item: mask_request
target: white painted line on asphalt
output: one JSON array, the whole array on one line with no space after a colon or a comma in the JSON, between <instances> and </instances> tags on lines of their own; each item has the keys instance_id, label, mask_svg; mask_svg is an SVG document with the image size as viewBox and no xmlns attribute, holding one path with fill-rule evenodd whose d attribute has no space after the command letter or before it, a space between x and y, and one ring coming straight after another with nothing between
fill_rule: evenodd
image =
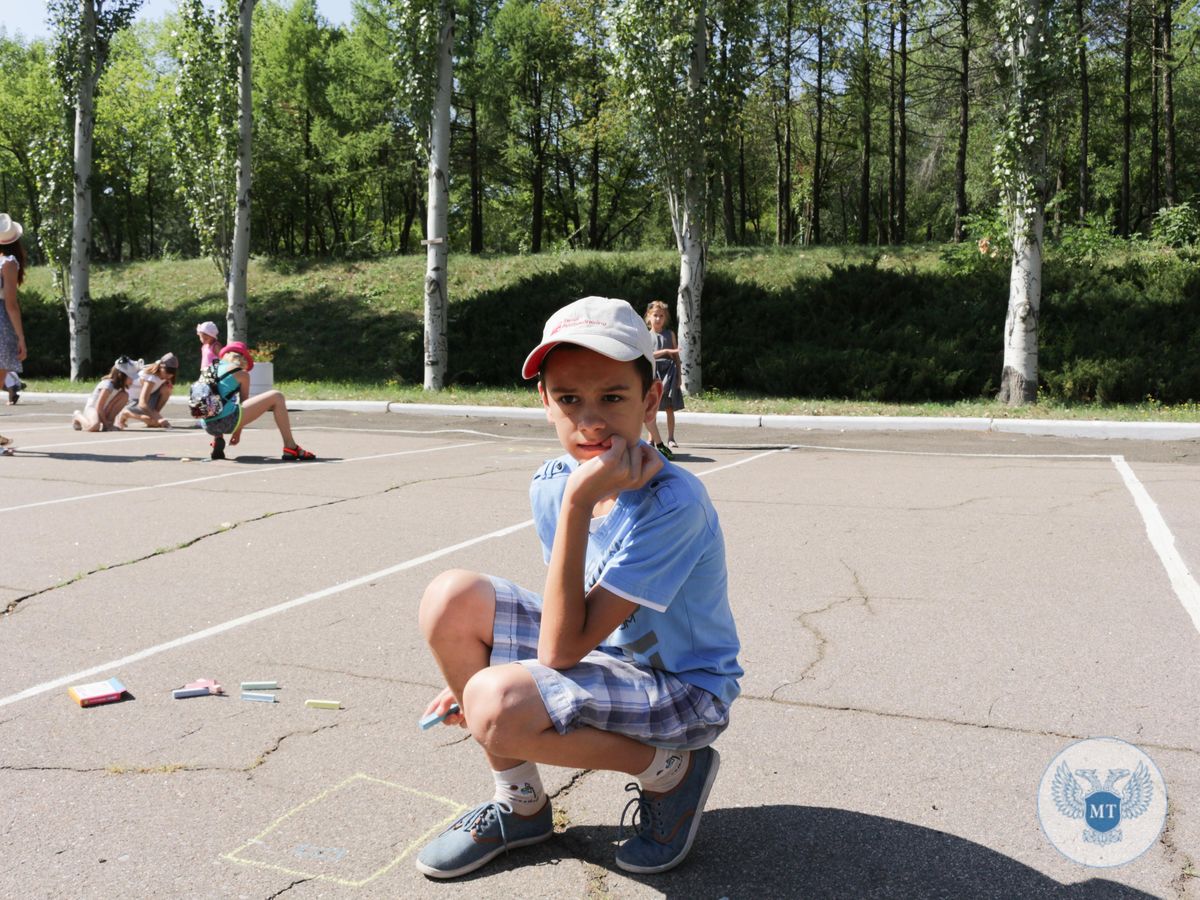
<instances>
[{"instance_id":1,"label":"white painted line on asphalt","mask_svg":"<svg viewBox=\"0 0 1200 900\"><path fill-rule=\"evenodd\" d=\"M1111 454L1022 454L922 451L882 449L876 448L851 448L823 445L801 444L791 444L790 448L854 453L915 456L969 458L1022 459L1092 459L1109 460L1113 458Z\"/></svg>"},{"instance_id":2,"label":"white painted line on asphalt","mask_svg":"<svg viewBox=\"0 0 1200 900\"><path fill-rule=\"evenodd\" d=\"M789 446L763 452L750 457L697 473L697 477L705 477L720 471L738 466L778 453L789 451L793 447Z\"/></svg>"},{"instance_id":3,"label":"white painted line on asphalt","mask_svg":"<svg viewBox=\"0 0 1200 900\"><path fill-rule=\"evenodd\" d=\"M37 685L0 699L1 707L83 680L100 673L128 666L153 656L313 602L390 576L481 543L506 536L529 527L534 523L530 519L405 561L381 570L343 582L166 642L155 645L129 655Z\"/></svg>"},{"instance_id":4,"label":"white painted line on asphalt","mask_svg":"<svg viewBox=\"0 0 1200 900\"><path fill-rule=\"evenodd\" d=\"M538 437L514 435L504 435L469 429L443 429L425 430L403 429L365 428L353 428L347 427L314 425L310 423L305 423L305 431L333 431L337 432L416 435L460 434L480 436L503 440L515 441L520 440L552 442L557 442L557 438L549 437L544 438Z\"/></svg>"},{"instance_id":5,"label":"white painted line on asphalt","mask_svg":"<svg viewBox=\"0 0 1200 900\"><path fill-rule=\"evenodd\" d=\"M1174 536L1153 500L1122 455L1110 456L1113 463L1131 494L1144 522L1150 542L1160 559L1176 594L1196 629L1200 633L1200 588L1177 549Z\"/></svg>"},{"instance_id":6,"label":"white painted line on asphalt","mask_svg":"<svg viewBox=\"0 0 1200 900\"><path fill-rule=\"evenodd\" d=\"M528 520L442 548L381 570L278 604L142 650L118 659L45 682L0 699L0 707L45 693L104 672L130 665L156 655L233 629L410 569L475 545L512 534L533 526L533 519ZM781 452L787 452L786 448L766 452L699 473L703 476L747 463ZM459 447L479 446L479 442Z\"/></svg>"},{"instance_id":7,"label":"white painted line on asphalt","mask_svg":"<svg viewBox=\"0 0 1200 900\"><path fill-rule=\"evenodd\" d=\"M175 487L209 481L255 474L261 475L281 471L316 469L320 465L334 465L393 457L480 446L489 442L479 441L464 444L444 445L435 447L393 452L384 454L327 461L323 463L295 463L269 467L265 469L257 468L156 484L125 488L17 505L0 509L0 513L10 512L123 494Z\"/></svg>"}]
</instances>

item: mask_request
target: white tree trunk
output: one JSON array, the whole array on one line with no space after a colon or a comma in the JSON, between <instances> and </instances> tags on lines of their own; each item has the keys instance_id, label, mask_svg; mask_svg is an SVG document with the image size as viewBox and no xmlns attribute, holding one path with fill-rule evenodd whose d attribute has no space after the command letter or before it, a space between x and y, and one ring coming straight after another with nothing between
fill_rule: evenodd
<instances>
[{"instance_id":1,"label":"white tree trunk","mask_svg":"<svg viewBox=\"0 0 1200 900\"><path fill-rule=\"evenodd\" d=\"M238 0L238 64L239 78L238 103L238 151L236 167L236 204L227 291L227 333L229 341L248 341L247 300L247 274L250 244L252 161L252 123L251 41L253 12L256 0Z\"/></svg>"},{"instance_id":2,"label":"white tree trunk","mask_svg":"<svg viewBox=\"0 0 1200 900\"><path fill-rule=\"evenodd\" d=\"M451 0L440 0L441 25L438 52L438 82L430 133L427 230L427 267L424 285L424 390L440 390L444 387L448 361L447 322L448 318L447 272L448 254L447 222L448 218L448 182L451 102L453 87L452 55L454 32L454 13Z\"/></svg>"},{"instance_id":3,"label":"white tree trunk","mask_svg":"<svg viewBox=\"0 0 1200 900\"><path fill-rule=\"evenodd\" d=\"M1040 0L1028 0L1018 36L1010 48L1010 67L1013 73L1013 104L1030 133L1020 141L1012 163L1016 171L1008 172L1006 191L1011 216L1010 231L1012 242L1009 297L1004 334L1004 358L998 399L1011 407L1036 402L1038 383L1038 325L1042 280L1042 256L1044 225L1045 127L1034 127L1042 113L1044 99L1034 93L1045 89L1041 83L1030 79L1030 63L1037 67L1038 61L1032 54L1043 54L1042 41L1043 11Z\"/></svg>"},{"instance_id":4,"label":"white tree trunk","mask_svg":"<svg viewBox=\"0 0 1200 900\"><path fill-rule=\"evenodd\" d=\"M677 320L680 355L680 383L685 394L692 395L702 392L701 333L701 300L706 264L706 249L704 237L703 201L685 190L676 242L680 253L680 274L677 292Z\"/></svg>"},{"instance_id":5,"label":"white tree trunk","mask_svg":"<svg viewBox=\"0 0 1200 900\"><path fill-rule=\"evenodd\" d=\"M90 180L91 176L94 123L94 93L97 79L96 42L96 12L94 0L83 0L81 29L79 37L78 78L74 140L74 191L72 241L70 267L71 297L68 311L70 338L70 376L73 381L90 374L91 363L90 288L89 280L91 243L92 205Z\"/></svg>"},{"instance_id":6,"label":"white tree trunk","mask_svg":"<svg viewBox=\"0 0 1200 900\"><path fill-rule=\"evenodd\" d=\"M698 140L683 178L682 197L668 197L680 258L680 276L677 294L677 310L678 342L680 350L680 383L685 395L699 394L703 389L702 370L702 355L701 302L706 263L705 181L706 163L703 146ZM694 23L692 62L689 73L689 91L693 97L699 97L704 88L707 39L705 24L705 3L700 3Z\"/></svg>"},{"instance_id":7,"label":"white tree trunk","mask_svg":"<svg viewBox=\"0 0 1200 900\"><path fill-rule=\"evenodd\" d=\"M1016 213L1010 275L1010 289L1004 333L1004 357L999 400L1012 406L1036 402L1038 381L1038 325L1042 279L1042 242L1044 227L1044 214L1039 207L1030 222L1023 211Z\"/></svg>"}]
</instances>

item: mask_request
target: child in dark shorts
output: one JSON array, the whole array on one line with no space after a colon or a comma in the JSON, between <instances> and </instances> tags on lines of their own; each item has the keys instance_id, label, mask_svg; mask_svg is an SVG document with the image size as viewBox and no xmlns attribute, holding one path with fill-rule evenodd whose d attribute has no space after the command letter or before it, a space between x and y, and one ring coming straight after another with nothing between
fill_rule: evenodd
<instances>
[{"instance_id":1,"label":"child in dark shorts","mask_svg":"<svg viewBox=\"0 0 1200 900\"><path fill-rule=\"evenodd\" d=\"M171 427L171 423L161 414L173 392L180 362L173 353L168 352L157 361L141 369L139 375L138 394L121 413L117 419L116 426L122 429L127 426L129 419L135 419L143 422L149 427Z\"/></svg>"},{"instance_id":2,"label":"child in dark shorts","mask_svg":"<svg viewBox=\"0 0 1200 900\"><path fill-rule=\"evenodd\" d=\"M497 786L493 798L468 811L421 850L416 867L431 878L452 878L476 870L505 850L546 840L554 834L551 810L536 764L627 772L633 777L634 834L615 852L618 867L636 873L663 872L681 863L691 848L720 760L711 744L729 723L729 706L739 693L738 638L728 600L723 537L715 511L701 483L639 438L658 408L662 386L653 376L654 346L650 331L628 302L589 296L558 311L546 324L542 341L524 362L524 378L538 377L538 393L565 454L541 466L530 486L534 520L549 570L541 596L503 579L460 570L442 573L428 586L420 606L420 625L448 686L425 709L469 730L483 750Z\"/></svg>"}]
</instances>

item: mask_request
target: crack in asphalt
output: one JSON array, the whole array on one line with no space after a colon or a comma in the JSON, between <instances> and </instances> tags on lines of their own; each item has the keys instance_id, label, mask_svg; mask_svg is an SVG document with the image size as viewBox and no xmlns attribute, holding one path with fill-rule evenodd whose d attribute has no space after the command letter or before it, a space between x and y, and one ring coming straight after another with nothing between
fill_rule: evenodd
<instances>
[{"instance_id":1,"label":"crack in asphalt","mask_svg":"<svg viewBox=\"0 0 1200 900\"><path fill-rule=\"evenodd\" d=\"M30 766L4 765L0 767L0 771L27 772L46 771L63 772L84 773L107 772L107 767L96 767L86 768L63 766Z\"/></svg>"},{"instance_id":2,"label":"crack in asphalt","mask_svg":"<svg viewBox=\"0 0 1200 900\"><path fill-rule=\"evenodd\" d=\"M599 898L608 898L614 896L609 889L607 881L609 870L602 866L583 860L583 867L586 878L585 897L589 900L599 900Z\"/></svg>"},{"instance_id":3,"label":"crack in asphalt","mask_svg":"<svg viewBox=\"0 0 1200 900\"><path fill-rule=\"evenodd\" d=\"M1187 882L1189 878L1200 877L1192 858L1176 844L1174 832L1177 807L1174 801L1168 798L1167 812L1159 840L1164 849L1168 865L1177 871L1169 883L1177 896L1183 898L1187 893Z\"/></svg>"},{"instance_id":4,"label":"crack in asphalt","mask_svg":"<svg viewBox=\"0 0 1200 900\"><path fill-rule=\"evenodd\" d=\"M560 797L564 798L587 776L594 773L597 770L589 769L583 769L575 772L567 782L555 792L547 795L549 800L554 800Z\"/></svg>"},{"instance_id":5,"label":"crack in asphalt","mask_svg":"<svg viewBox=\"0 0 1200 900\"><path fill-rule=\"evenodd\" d=\"M758 695L743 693L737 699L755 701L804 709L863 714L905 721L968 727L983 730L997 731L1020 735L1054 737L1074 741L1088 739L1092 734L1078 734L1047 730L1041 730L947 718L865 708L780 699L776 699L771 695ZM1139 746L1163 751L1183 753L1200 757L1200 748L1145 742L1139 742Z\"/></svg>"},{"instance_id":6,"label":"crack in asphalt","mask_svg":"<svg viewBox=\"0 0 1200 900\"><path fill-rule=\"evenodd\" d=\"M193 765L187 764L162 764L154 766L130 766L119 764L111 764L101 767L37 766L6 765L0 766L0 771L28 772L49 771L82 773L80 774L101 773L112 775L168 775L180 772L227 772L239 774L247 774L264 765L271 756L276 753L287 739L299 736L311 736L323 731L338 727L342 723L334 722L312 729L289 732L279 737L250 764L242 767ZM376 721L367 725L380 723Z\"/></svg>"},{"instance_id":7,"label":"crack in asphalt","mask_svg":"<svg viewBox=\"0 0 1200 900\"><path fill-rule=\"evenodd\" d=\"M818 627L808 621L809 618L821 615L837 607L849 604L860 605L873 615L876 613L856 571L843 560L839 560L848 571L853 580L857 595L832 601L822 608L803 612L796 617L802 628L814 638L817 644L816 655L803 669L796 678L787 680L776 686L771 692L769 699L775 701L777 692L785 687L804 681L825 659L830 641Z\"/></svg>"},{"instance_id":8,"label":"crack in asphalt","mask_svg":"<svg viewBox=\"0 0 1200 900\"><path fill-rule=\"evenodd\" d=\"M285 740L292 737L301 736L312 736L323 731L338 727L341 723L335 722L309 730L296 731L287 733L278 738L273 745L266 750L249 766L236 771L249 773L263 765L269 757L278 751Z\"/></svg>"},{"instance_id":9,"label":"crack in asphalt","mask_svg":"<svg viewBox=\"0 0 1200 900\"><path fill-rule=\"evenodd\" d=\"M436 686L426 682L408 680L381 675L365 674L342 670L306 665L293 662L281 662L273 660L266 660L263 665L276 671L290 668L324 674L338 675L365 680L416 687L426 688L436 691L441 689Z\"/></svg>"},{"instance_id":10,"label":"crack in asphalt","mask_svg":"<svg viewBox=\"0 0 1200 900\"><path fill-rule=\"evenodd\" d=\"M475 478L491 474L492 469L462 475L442 476L393 484L381 490L348 497L337 498L310 505L266 512L258 516L236 522L196 536L169 547L158 548L150 553L124 561L102 565L90 570L81 572L63 581L17 597L9 602L0 615L0 622L14 614L25 601L65 588L95 574L136 564L160 556L187 549L203 540L273 517L311 511L344 503L384 496L395 491L409 487L445 481Z\"/></svg>"},{"instance_id":11,"label":"crack in asphalt","mask_svg":"<svg viewBox=\"0 0 1200 900\"><path fill-rule=\"evenodd\" d=\"M265 900L272 900L276 898L300 884L313 880L313 877L305 877L294 881L284 887L278 891L268 896Z\"/></svg>"},{"instance_id":12,"label":"crack in asphalt","mask_svg":"<svg viewBox=\"0 0 1200 900\"><path fill-rule=\"evenodd\" d=\"M588 842L570 833L571 817L564 801L563 805L555 805L553 811L553 820L557 839L571 857L575 858L581 863L585 877L584 896L590 900L601 900L612 896L607 880L609 873L608 869L589 860L590 853L593 849ZM546 795L549 801L565 800L569 795L586 777L595 773L593 769L577 770L565 784L552 794Z\"/></svg>"}]
</instances>

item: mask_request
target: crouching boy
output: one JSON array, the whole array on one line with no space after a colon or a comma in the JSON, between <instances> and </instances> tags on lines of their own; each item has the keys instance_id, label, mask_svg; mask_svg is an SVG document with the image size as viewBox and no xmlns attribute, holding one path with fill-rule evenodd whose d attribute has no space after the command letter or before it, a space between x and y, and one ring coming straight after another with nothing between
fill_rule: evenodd
<instances>
[{"instance_id":1,"label":"crouching boy","mask_svg":"<svg viewBox=\"0 0 1200 900\"><path fill-rule=\"evenodd\" d=\"M639 437L658 409L662 386L653 376L654 340L641 318L626 301L588 296L557 311L546 324L542 340L524 362L523 377L538 377L538 392L565 454L543 465L533 478L530 503L549 569L541 597L504 579L459 570L442 573L428 586L420 607L420 625L448 685L425 711L443 715L457 702L462 712L445 717L446 725L465 725L482 748L497 784L493 798L470 810L422 849L416 867L433 878L452 878L473 871L508 849L545 841L554 833L551 810L536 764L627 772L633 777L634 834L616 850L617 866L634 873L657 873L679 865L690 851L720 761L711 745L729 722L729 707L739 692L739 643L728 600L723 536L709 496L696 477L665 460Z\"/></svg>"}]
</instances>

